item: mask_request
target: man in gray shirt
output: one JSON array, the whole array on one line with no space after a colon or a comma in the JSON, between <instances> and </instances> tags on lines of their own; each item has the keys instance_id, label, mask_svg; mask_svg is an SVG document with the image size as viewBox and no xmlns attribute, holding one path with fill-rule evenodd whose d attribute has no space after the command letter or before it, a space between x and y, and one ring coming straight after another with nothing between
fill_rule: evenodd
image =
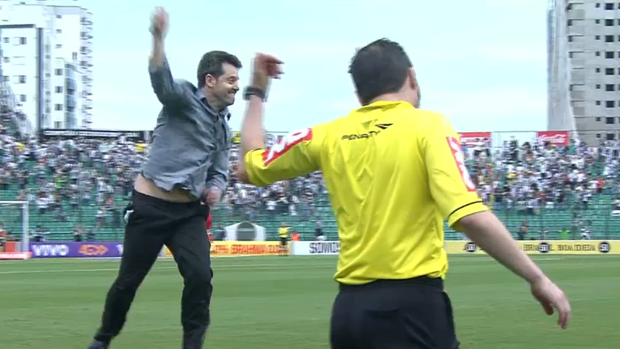
<instances>
[{"instance_id":1,"label":"man in gray shirt","mask_svg":"<svg viewBox=\"0 0 620 349\"><path fill-rule=\"evenodd\" d=\"M235 56L221 51L210 51L202 57L197 70L198 88L186 81L173 79L163 48L164 37L168 24L167 13L159 7L152 19L153 49L149 69L153 89L162 106L149 150L149 159L136 179L131 202L125 210L126 225L123 255L118 276L108 292L101 325L88 349L107 349L111 340L120 333L137 290L165 245L172 252L184 281L182 305L183 349L202 349L205 333L210 321L209 305L212 292L210 258L210 246L205 222L209 214L209 206L216 204L225 190L228 178L228 150L230 131L227 123L230 116L227 107L233 104L238 88L238 74L241 64Z\"/></svg>"}]
</instances>

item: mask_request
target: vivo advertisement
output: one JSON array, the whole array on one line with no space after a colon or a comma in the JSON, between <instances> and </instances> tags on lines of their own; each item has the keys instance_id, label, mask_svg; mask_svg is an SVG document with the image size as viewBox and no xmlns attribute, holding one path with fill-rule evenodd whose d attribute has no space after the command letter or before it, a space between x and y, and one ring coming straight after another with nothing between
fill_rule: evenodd
<instances>
[{"instance_id":1,"label":"vivo advertisement","mask_svg":"<svg viewBox=\"0 0 620 349\"><path fill-rule=\"evenodd\" d=\"M30 250L33 258L110 258L121 257L123 250L123 242L36 242L34 243L30 243Z\"/></svg>"}]
</instances>

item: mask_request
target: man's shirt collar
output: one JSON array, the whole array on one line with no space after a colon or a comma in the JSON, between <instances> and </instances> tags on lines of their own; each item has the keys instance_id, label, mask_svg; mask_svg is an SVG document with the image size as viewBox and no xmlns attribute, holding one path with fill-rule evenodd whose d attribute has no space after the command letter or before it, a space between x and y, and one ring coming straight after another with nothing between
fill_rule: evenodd
<instances>
[{"instance_id":1,"label":"man's shirt collar","mask_svg":"<svg viewBox=\"0 0 620 349\"><path fill-rule=\"evenodd\" d=\"M218 115L224 118L225 118L225 120L229 121L231 114L227 108L219 112L218 112L209 105L205 95L202 89L201 88L197 88L195 94L204 104L210 112L211 112L215 115Z\"/></svg>"}]
</instances>

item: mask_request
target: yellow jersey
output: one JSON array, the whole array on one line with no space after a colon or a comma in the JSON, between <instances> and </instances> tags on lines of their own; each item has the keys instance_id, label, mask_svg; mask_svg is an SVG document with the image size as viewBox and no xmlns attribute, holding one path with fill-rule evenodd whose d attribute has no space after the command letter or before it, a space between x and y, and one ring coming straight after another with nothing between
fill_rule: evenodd
<instances>
[{"instance_id":1,"label":"yellow jersey","mask_svg":"<svg viewBox=\"0 0 620 349\"><path fill-rule=\"evenodd\" d=\"M282 238L286 238L288 237L288 233L289 229L288 227L280 227L278 233L279 237Z\"/></svg>"},{"instance_id":2,"label":"yellow jersey","mask_svg":"<svg viewBox=\"0 0 620 349\"><path fill-rule=\"evenodd\" d=\"M465 165L459 137L447 119L443 115L417 109L408 103L380 101L352 111L348 116L313 127L290 133L269 149L256 149L247 153L245 159L247 173L251 183L260 186L322 170L339 228L340 251L335 279L342 284L363 284L382 279L406 279L421 276L444 278L448 268L444 242L443 222L446 218L450 227L464 216L488 210L477 194L475 186Z\"/></svg>"}]
</instances>

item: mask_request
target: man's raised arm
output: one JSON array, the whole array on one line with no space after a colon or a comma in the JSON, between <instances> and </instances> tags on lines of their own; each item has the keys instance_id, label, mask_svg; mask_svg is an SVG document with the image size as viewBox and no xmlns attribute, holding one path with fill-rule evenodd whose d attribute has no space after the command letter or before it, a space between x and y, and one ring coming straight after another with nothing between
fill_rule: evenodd
<instances>
[{"instance_id":1,"label":"man's raised arm","mask_svg":"<svg viewBox=\"0 0 620 349\"><path fill-rule=\"evenodd\" d=\"M149 71L151 83L156 96L163 105L170 105L180 101L183 96L183 89L178 83L174 82L164 51L164 40L168 27L168 15L162 7L157 7L151 21L151 26L150 30L153 38L153 50L149 60Z\"/></svg>"},{"instance_id":2,"label":"man's raised arm","mask_svg":"<svg viewBox=\"0 0 620 349\"><path fill-rule=\"evenodd\" d=\"M282 62L271 56L265 55L258 53L255 59L250 87L244 91L244 98L248 100L246 112L242 123L239 162L236 175L242 182L249 182L245 161L246 155L252 150L265 148L264 139L265 137L263 129L263 116L264 112L263 103L267 94L270 81L272 77L279 78L280 70L279 66Z\"/></svg>"}]
</instances>

